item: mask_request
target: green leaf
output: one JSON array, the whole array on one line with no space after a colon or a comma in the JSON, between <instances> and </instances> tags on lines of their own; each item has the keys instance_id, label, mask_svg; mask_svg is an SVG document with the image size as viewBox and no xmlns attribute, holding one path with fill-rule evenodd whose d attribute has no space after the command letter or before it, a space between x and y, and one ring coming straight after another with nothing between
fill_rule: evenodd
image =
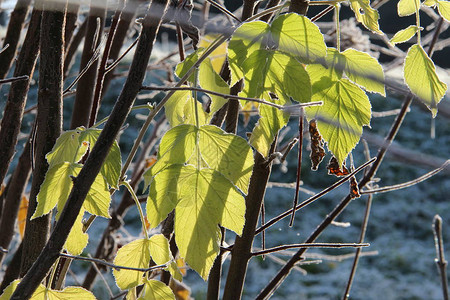
<instances>
[{"instance_id":1,"label":"green leaf","mask_svg":"<svg viewBox=\"0 0 450 300\"><path fill-rule=\"evenodd\" d=\"M81 169L83 165L65 162L55 165L49 169L41 186L40 191L37 196L37 200L38 204L32 218L33 219L49 213L56 205L58 210L57 219L62 211L67 200L73 184L72 177L76 177ZM109 207L111 200L110 194L105 179L99 174L92 185L84 202L83 206L89 213L107 218L110 218L109 211Z\"/></svg>"},{"instance_id":2,"label":"green leaf","mask_svg":"<svg viewBox=\"0 0 450 300\"><path fill-rule=\"evenodd\" d=\"M150 240L144 239L138 239L127 244L120 248L117 252L116 256L114 260L114 264L117 265L130 267L137 268L148 268L151 259L150 252ZM119 270L114 269L113 274L115 278L117 286L123 290L129 289L143 283L143 272L132 270L127 270L123 269Z\"/></svg>"},{"instance_id":3,"label":"green leaf","mask_svg":"<svg viewBox=\"0 0 450 300\"><path fill-rule=\"evenodd\" d=\"M375 33L380 34L384 34L379 28L378 22L379 16L378 11L370 6L370 0L350 0L351 7L355 14L357 21L361 22L365 27Z\"/></svg>"},{"instance_id":4,"label":"green leaf","mask_svg":"<svg viewBox=\"0 0 450 300\"><path fill-rule=\"evenodd\" d=\"M219 172L237 186L243 193L247 194L253 167L253 153L246 140L233 134L226 133L221 129L215 126L210 125L206 125L199 128L199 145L201 156L209 167Z\"/></svg>"},{"instance_id":5,"label":"green leaf","mask_svg":"<svg viewBox=\"0 0 450 300\"><path fill-rule=\"evenodd\" d=\"M9 300L14 292L17 286L20 282L20 279L17 279L13 281L3 290L3 292L0 296L0 300Z\"/></svg>"},{"instance_id":6,"label":"green leaf","mask_svg":"<svg viewBox=\"0 0 450 300\"><path fill-rule=\"evenodd\" d=\"M260 154L267 158L272 143L277 132L287 124L289 118L284 113L277 109L266 105L259 105L259 111L261 116L251 135L249 142Z\"/></svg>"},{"instance_id":7,"label":"green leaf","mask_svg":"<svg viewBox=\"0 0 450 300\"><path fill-rule=\"evenodd\" d=\"M67 131L62 134L57 140L51 152L49 152L46 156L50 168L57 164L65 162L79 162L86 152L88 148L88 144L80 142L79 138L84 128L81 127L74 130Z\"/></svg>"},{"instance_id":8,"label":"green leaf","mask_svg":"<svg viewBox=\"0 0 450 300\"><path fill-rule=\"evenodd\" d=\"M440 15L448 22L450 22L450 2L448 1L437 1L438 5L438 10Z\"/></svg>"},{"instance_id":9,"label":"green leaf","mask_svg":"<svg viewBox=\"0 0 450 300\"><path fill-rule=\"evenodd\" d=\"M116 189L118 189L119 180L122 164L120 149L116 140L114 142L109 152L106 157L105 161L102 166L100 172L110 186ZM100 129L93 128L89 128L81 133L80 140L89 142L91 150L93 148L101 132Z\"/></svg>"},{"instance_id":10,"label":"green leaf","mask_svg":"<svg viewBox=\"0 0 450 300\"><path fill-rule=\"evenodd\" d=\"M197 128L191 125L180 125L168 130L162 138L160 143L157 162L148 170L144 174L145 186L148 186L153 176L171 164L181 164L187 162L192 155L193 154L196 142Z\"/></svg>"},{"instance_id":11,"label":"green leaf","mask_svg":"<svg viewBox=\"0 0 450 300\"><path fill-rule=\"evenodd\" d=\"M420 5L420 0L400 0L397 5L398 13L399 16L402 17L411 15L415 13L418 13Z\"/></svg>"},{"instance_id":12,"label":"green leaf","mask_svg":"<svg viewBox=\"0 0 450 300\"><path fill-rule=\"evenodd\" d=\"M405 82L413 93L426 104L431 111L434 118L437 113L437 104L441 101L447 90L447 86L444 82L440 81L436 73L435 65L420 45L414 45L409 48L405 61L404 72Z\"/></svg>"},{"instance_id":13,"label":"green leaf","mask_svg":"<svg viewBox=\"0 0 450 300\"><path fill-rule=\"evenodd\" d=\"M175 297L171 289L166 285L163 282L155 280L145 280L143 295L137 299L140 300L175 300Z\"/></svg>"},{"instance_id":14,"label":"green leaf","mask_svg":"<svg viewBox=\"0 0 450 300\"><path fill-rule=\"evenodd\" d=\"M378 93L385 96L384 77L383 69L376 59L364 52L359 51L354 49L347 49L342 53L345 58L345 72L349 79L359 85L363 87L368 91Z\"/></svg>"},{"instance_id":15,"label":"green leaf","mask_svg":"<svg viewBox=\"0 0 450 300\"><path fill-rule=\"evenodd\" d=\"M231 74L231 81L230 85L232 86L239 80L244 77L244 73L241 67L244 61L255 51L261 49L264 45L263 40L268 38L269 34L269 26L267 23L260 21L253 21L255 22L244 23L236 29L228 45L228 57Z\"/></svg>"},{"instance_id":16,"label":"green leaf","mask_svg":"<svg viewBox=\"0 0 450 300\"><path fill-rule=\"evenodd\" d=\"M175 73L179 78L182 78L188 71L198 60L201 54L204 50L204 48L200 48L195 51L189 55L181 62L176 66ZM195 74L193 73L189 76L188 81L195 84Z\"/></svg>"},{"instance_id":17,"label":"green leaf","mask_svg":"<svg viewBox=\"0 0 450 300\"><path fill-rule=\"evenodd\" d=\"M323 100L324 104L319 107L315 107L307 108L306 111L308 118L317 120L317 126L322 136L328 145L328 148L338 160L341 165L349 153L359 141L362 131L362 127L365 125L369 126L371 114L371 106L368 98L364 91L347 79L342 79L328 86L323 84L324 90L318 91L313 96L313 101Z\"/></svg>"},{"instance_id":18,"label":"green leaf","mask_svg":"<svg viewBox=\"0 0 450 300\"><path fill-rule=\"evenodd\" d=\"M270 28L274 42L278 45L278 50L283 51L295 57L305 63L313 63L326 56L326 47L323 36L320 31L319 28L306 17L294 13L282 14L274 20Z\"/></svg>"},{"instance_id":19,"label":"green leaf","mask_svg":"<svg viewBox=\"0 0 450 300\"><path fill-rule=\"evenodd\" d=\"M83 288L79 287L67 287L62 290L54 290L48 289L43 285L41 283L31 297L30 300L67 300L74 299L96 300L95 296L89 291ZM4 290L2 295L0 296L0 300L9 300L20 282L20 279L16 279L8 285L8 287Z\"/></svg>"},{"instance_id":20,"label":"green leaf","mask_svg":"<svg viewBox=\"0 0 450 300\"><path fill-rule=\"evenodd\" d=\"M411 25L406 28L397 32L392 38L391 37L390 43L394 45L399 43L403 43L409 41L418 31L419 30L423 30L423 28L422 27L418 27L415 25Z\"/></svg>"},{"instance_id":21,"label":"green leaf","mask_svg":"<svg viewBox=\"0 0 450 300\"><path fill-rule=\"evenodd\" d=\"M84 209L81 209L79 214L73 226L70 231L66 241L63 248L73 255L80 255L88 243L89 235L83 231L83 224L82 222L84 213Z\"/></svg>"},{"instance_id":22,"label":"green leaf","mask_svg":"<svg viewBox=\"0 0 450 300\"><path fill-rule=\"evenodd\" d=\"M218 172L211 169L205 169L199 170L192 166L172 165L156 175L151 185L147 207L148 218L154 214L165 215L175 207L175 233L176 241L180 251L180 255L185 258L186 262L206 280L219 249L220 233L217 226L219 224L234 231L238 234L241 234L244 222L245 204L243 196L239 193L231 182ZM158 223L150 221L152 227Z\"/></svg>"},{"instance_id":23,"label":"green leaf","mask_svg":"<svg viewBox=\"0 0 450 300\"><path fill-rule=\"evenodd\" d=\"M37 201L38 203L35 211L31 219L33 219L48 214L57 204L58 208L58 211L61 212L66 202L73 184L71 177L75 175L75 170L82 165L66 162L55 165L48 170L39 192L37 196Z\"/></svg>"},{"instance_id":24,"label":"green leaf","mask_svg":"<svg viewBox=\"0 0 450 300\"><path fill-rule=\"evenodd\" d=\"M299 102L309 102L311 99L311 86L309 76L302 64L292 56L276 51L266 50L262 49L253 52L243 65L243 69L245 72L243 95L247 97L263 98L265 93L274 93L283 100L279 104L285 104L289 102L289 96Z\"/></svg>"},{"instance_id":25,"label":"green leaf","mask_svg":"<svg viewBox=\"0 0 450 300\"><path fill-rule=\"evenodd\" d=\"M343 73L345 66L345 56L340 53L337 49L329 47L327 50L327 55L324 61L319 64L310 64L305 67L309 76L312 84L319 82L323 78L327 78L333 81L336 81L342 78ZM312 86L312 90L314 93L314 86Z\"/></svg>"},{"instance_id":26,"label":"green leaf","mask_svg":"<svg viewBox=\"0 0 450 300\"><path fill-rule=\"evenodd\" d=\"M79 287L67 287L62 290L54 290L46 288L44 285L40 284L30 299L33 300L68 300L72 299L77 300L81 299L90 300L96 300L95 296L89 291L83 288Z\"/></svg>"},{"instance_id":27,"label":"green leaf","mask_svg":"<svg viewBox=\"0 0 450 300\"><path fill-rule=\"evenodd\" d=\"M230 89L227 83L215 72L212 64L210 59L206 59L205 61L200 64L199 69L199 78L198 76L200 86L204 89L213 91L224 94L230 94ZM213 95L208 95L211 99L210 111L209 115L211 116L225 104L228 100L222 97Z\"/></svg>"},{"instance_id":28,"label":"green leaf","mask_svg":"<svg viewBox=\"0 0 450 300\"><path fill-rule=\"evenodd\" d=\"M194 151L196 143L198 137L201 158L205 165L217 170L236 185L242 192L247 193L248 187L253 165L253 158L252 151L245 139L232 134L228 134L218 127L210 125L201 126L198 130L196 126L190 125L180 125L169 130L162 138L159 151L160 155L158 161L144 175L146 186L150 182L152 177L165 168L173 164L182 164L193 161L196 163L196 159L192 159L196 154Z\"/></svg>"},{"instance_id":29,"label":"green leaf","mask_svg":"<svg viewBox=\"0 0 450 300\"><path fill-rule=\"evenodd\" d=\"M438 4L438 1L436 0L426 0L422 3L425 5L430 7L433 6L434 6Z\"/></svg>"},{"instance_id":30,"label":"green leaf","mask_svg":"<svg viewBox=\"0 0 450 300\"><path fill-rule=\"evenodd\" d=\"M183 124L196 124L196 120L194 103L194 99L191 91L187 90L188 91L176 91L165 104L165 113L170 125L173 127ZM196 105L197 105L199 125L203 125L207 123L207 114L208 113L204 112L201 102L195 101Z\"/></svg>"}]
</instances>

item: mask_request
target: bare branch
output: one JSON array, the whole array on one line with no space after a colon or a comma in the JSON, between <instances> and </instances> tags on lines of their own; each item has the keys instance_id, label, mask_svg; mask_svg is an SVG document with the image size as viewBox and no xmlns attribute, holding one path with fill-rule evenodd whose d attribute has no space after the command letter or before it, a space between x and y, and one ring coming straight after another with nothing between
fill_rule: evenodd
<instances>
[{"instance_id":1,"label":"bare branch","mask_svg":"<svg viewBox=\"0 0 450 300\"><path fill-rule=\"evenodd\" d=\"M284 245L280 246L266 249L261 251L254 252L250 255L255 256L264 255L273 253L289 249L298 248L355 248L368 247L371 245L368 243L300 243L302 244L298 244Z\"/></svg>"}]
</instances>

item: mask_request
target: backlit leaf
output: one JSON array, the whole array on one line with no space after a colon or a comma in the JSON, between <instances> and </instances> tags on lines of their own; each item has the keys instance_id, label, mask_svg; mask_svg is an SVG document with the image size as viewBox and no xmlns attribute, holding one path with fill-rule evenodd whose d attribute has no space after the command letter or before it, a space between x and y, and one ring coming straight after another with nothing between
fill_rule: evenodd
<instances>
[{"instance_id":1,"label":"backlit leaf","mask_svg":"<svg viewBox=\"0 0 450 300\"><path fill-rule=\"evenodd\" d=\"M420 27L420 28L415 25L411 25L406 28L397 32L392 38L390 41L390 43L394 44L406 42L412 38L417 32L418 30L422 30L424 28Z\"/></svg>"},{"instance_id":2,"label":"backlit leaf","mask_svg":"<svg viewBox=\"0 0 450 300\"><path fill-rule=\"evenodd\" d=\"M147 214L150 220L152 214L161 214L158 204L162 204L164 210L168 211L167 204L172 209L175 204L175 237L181 256L185 258L186 262L206 280L219 249L220 233L216 225L220 224L240 234L244 223L245 203L244 199L231 182L218 172L210 169L199 170L192 166L172 165L156 175L151 185L147 207Z\"/></svg>"},{"instance_id":3,"label":"backlit leaf","mask_svg":"<svg viewBox=\"0 0 450 300\"><path fill-rule=\"evenodd\" d=\"M226 43L222 43L220 46L211 53L210 58L211 63L215 72L220 73L223 63L225 62L227 49ZM203 35L198 45L200 47L206 48L214 41L217 36L212 34Z\"/></svg>"},{"instance_id":4,"label":"backlit leaf","mask_svg":"<svg viewBox=\"0 0 450 300\"><path fill-rule=\"evenodd\" d=\"M101 168L100 172L110 186L118 190L118 184L122 165L121 154L119 146L115 140ZM101 132L101 130L94 128L89 128L81 133L80 140L89 142L91 151L94 146Z\"/></svg>"},{"instance_id":5,"label":"backlit leaf","mask_svg":"<svg viewBox=\"0 0 450 300\"><path fill-rule=\"evenodd\" d=\"M362 133L362 128L364 125L368 126L370 122L371 112L371 106L367 95L356 85L346 79L342 79L332 83L331 86L324 85L324 89L316 92L313 96L313 101L323 100L324 102L322 106L307 108L306 110L308 118L317 120L317 127L324 140L327 142L328 148L336 157L341 164L358 142Z\"/></svg>"},{"instance_id":6,"label":"backlit leaf","mask_svg":"<svg viewBox=\"0 0 450 300\"><path fill-rule=\"evenodd\" d=\"M238 187L243 192L247 195L248 188L253 166L253 153L245 139L235 135L226 133L221 129L215 126L210 125L206 125L199 128L199 145L201 156L208 165L211 168L218 171Z\"/></svg>"},{"instance_id":7,"label":"backlit leaf","mask_svg":"<svg viewBox=\"0 0 450 300\"><path fill-rule=\"evenodd\" d=\"M261 49L263 46L263 40L268 38L269 32L269 26L267 23L260 21L251 22L242 24L234 33L228 45L228 57L231 74L231 86L244 77L244 73L241 67L244 61L255 51Z\"/></svg>"},{"instance_id":8,"label":"backlit leaf","mask_svg":"<svg viewBox=\"0 0 450 300\"><path fill-rule=\"evenodd\" d=\"M84 300L96 300L95 296L89 291L83 288L79 287L67 287L62 290L54 290L46 288L42 283L36 290L33 295L30 299L33 300L68 300L72 299L77 300L83 299Z\"/></svg>"},{"instance_id":9,"label":"backlit leaf","mask_svg":"<svg viewBox=\"0 0 450 300\"><path fill-rule=\"evenodd\" d=\"M436 73L435 65L420 45L414 45L409 48L405 61L404 68L404 73L405 81L412 92L422 100L432 112L433 117L435 117L437 113L437 104L441 101L447 90L447 85L441 81L439 79Z\"/></svg>"},{"instance_id":10,"label":"backlit leaf","mask_svg":"<svg viewBox=\"0 0 450 300\"><path fill-rule=\"evenodd\" d=\"M137 299L140 300L175 300L175 297L171 289L166 285L163 282L155 280L145 280L144 289L142 296Z\"/></svg>"},{"instance_id":11,"label":"backlit leaf","mask_svg":"<svg viewBox=\"0 0 450 300\"><path fill-rule=\"evenodd\" d=\"M148 268L151 258L150 253L150 249L149 244L151 243L150 240L144 239L138 239L127 244L120 248L117 252L116 256L114 260L114 264L124 266L136 268ZM116 282L119 288L123 290L129 289L143 283L143 272L132 270L127 270L123 269L119 270L114 269L113 272Z\"/></svg>"},{"instance_id":12,"label":"backlit leaf","mask_svg":"<svg viewBox=\"0 0 450 300\"><path fill-rule=\"evenodd\" d=\"M450 22L450 2L448 1L437 1L438 5L438 10L440 15L448 22Z\"/></svg>"},{"instance_id":13,"label":"backlit leaf","mask_svg":"<svg viewBox=\"0 0 450 300\"><path fill-rule=\"evenodd\" d=\"M199 76L198 78L200 86L204 89L213 91L224 94L230 94L230 89L227 83L216 73L210 60L206 59L199 67ZM211 98L210 113L209 112L210 117L225 104L228 100L222 97L213 95L207 95Z\"/></svg>"},{"instance_id":14,"label":"backlit leaf","mask_svg":"<svg viewBox=\"0 0 450 300\"><path fill-rule=\"evenodd\" d=\"M345 58L345 72L349 79L359 85L363 87L368 91L378 93L385 96L384 79L384 75L383 70L381 66L375 58L364 52L359 51L354 49L347 49L342 53Z\"/></svg>"},{"instance_id":15,"label":"backlit leaf","mask_svg":"<svg viewBox=\"0 0 450 300\"><path fill-rule=\"evenodd\" d=\"M207 116L203 109L202 105L192 97L192 92L188 90L184 91L176 91L165 104L165 113L170 125L173 127L177 126L181 124L196 124L196 120L194 102L195 102L197 106L198 116L198 121L200 126L206 124Z\"/></svg>"},{"instance_id":16,"label":"backlit leaf","mask_svg":"<svg viewBox=\"0 0 450 300\"><path fill-rule=\"evenodd\" d=\"M62 211L67 200L73 184L72 177L76 177L81 169L82 165L74 163L65 162L56 165L49 169L41 186L39 194L37 196L38 205L31 219L33 219L49 213L56 205L58 210L57 218ZM105 180L99 173L89 191L83 206L89 213L107 218L110 218L109 211L108 212L111 199L110 194Z\"/></svg>"},{"instance_id":17,"label":"backlit leaf","mask_svg":"<svg viewBox=\"0 0 450 300\"><path fill-rule=\"evenodd\" d=\"M58 211L61 212L69 195L72 185L72 181L71 176L74 176L76 168L80 168L80 165L66 162L55 165L47 171L44 181L41 186L39 194L37 196L37 200L38 204L34 213L31 219L33 219L49 213L55 206L58 206Z\"/></svg>"},{"instance_id":18,"label":"backlit leaf","mask_svg":"<svg viewBox=\"0 0 450 300\"><path fill-rule=\"evenodd\" d=\"M378 11L370 6L370 0L350 0L351 7L355 14L357 21L361 22L365 27L375 33L379 34L383 34L379 27L378 21L379 17Z\"/></svg>"},{"instance_id":19,"label":"backlit leaf","mask_svg":"<svg viewBox=\"0 0 450 300\"><path fill-rule=\"evenodd\" d=\"M88 144L83 144L80 140L80 135L85 129L81 127L74 130L67 131L61 134L53 147L52 151L47 154L46 157L50 167L52 167L57 164L65 162L79 162L88 149Z\"/></svg>"},{"instance_id":20,"label":"backlit leaf","mask_svg":"<svg viewBox=\"0 0 450 300\"><path fill-rule=\"evenodd\" d=\"M72 228L64 245L64 249L73 255L80 255L88 243L89 235L83 231L83 225L82 221L84 213L84 209L81 209L79 214Z\"/></svg>"},{"instance_id":21,"label":"backlit leaf","mask_svg":"<svg viewBox=\"0 0 450 300\"><path fill-rule=\"evenodd\" d=\"M242 67L245 73L243 95L247 97L263 98L264 94L269 92L274 93L280 98L284 98L280 104L284 104L288 103L290 97L299 102L308 102L311 98L311 86L309 76L302 64L297 61L294 57L277 51L266 50L262 49L253 52L250 56L244 63Z\"/></svg>"},{"instance_id":22,"label":"backlit leaf","mask_svg":"<svg viewBox=\"0 0 450 300\"><path fill-rule=\"evenodd\" d=\"M420 6L420 0L400 0L397 5L398 13L398 15L402 17L411 15L417 12L417 14Z\"/></svg>"},{"instance_id":23,"label":"backlit leaf","mask_svg":"<svg viewBox=\"0 0 450 300\"><path fill-rule=\"evenodd\" d=\"M195 63L197 62L201 52L205 51L204 50L203 48L200 48L195 51L189 55L181 62L176 66L175 73L179 78L182 78ZM195 74L193 73L189 76L188 81L195 84Z\"/></svg>"},{"instance_id":24,"label":"backlit leaf","mask_svg":"<svg viewBox=\"0 0 450 300\"><path fill-rule=\"evenodd\" d=\"M429 6L433 6L439 3L438 2L437 0L425 0L423 3L424 5Z\"/></svg>"},{"instance_id":25,"label":"backlit leaf","mask_svg":"<svg viewBox=\"0 0 450 300\"><path fill-rule=\"evenodd\" d=\"M281 129L286 125L288 120L288 116L281 111L275 108L264 105L259 105L259 111L261 116L251 135L249 142L260 154L267 158L272 143L277 132Z\"/></svg>"},{"instance_id":26,"label":"backlit leaf","mask_svg":"<svg viewBox=\"0 0 450 300\"><path fill-rule=\"evenodd\" d=\"M301 61L305 63L313 63L326 56L326 47L323 36L320 32L319 28L306 17L293 13L281 15L274 20L270 28L274 42L278 45L278 50L283 51L294 56Z\"/></svg>"}]
</instances>

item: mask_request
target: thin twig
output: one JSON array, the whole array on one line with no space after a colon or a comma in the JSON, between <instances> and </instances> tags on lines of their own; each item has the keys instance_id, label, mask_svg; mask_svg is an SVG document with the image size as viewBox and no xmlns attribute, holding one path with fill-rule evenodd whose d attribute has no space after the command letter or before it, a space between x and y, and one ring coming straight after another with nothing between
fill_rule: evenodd
<instances>
[{"instance_id":1,"label":"thin twig","mask_svg":"<svg viewBox=\"0 0 450 300\"><path fill-rule=\"evenodd\" d=\"M214 1L210 0L205 0L210 3L216 8L220 11L236 20L239 23L243 22L240 19L227 9Z\"/></svg>"},{"instance_id":2,"label":"thin twig","mask_svg":"<svg viewBox=\"0 0 450 300\"><path fill-rule=\"evenodd\" d=\"M315 195L304 201L295 207L295 210L298 210L308 205L321 197L325 195L332 190L333 190L348 180L357 173L371 164L376 161L376 157L371 159L356 169L348 175L344 177L332 185L323 190ZM259 234L262 231L273 225L282 219L291 214L293 209L288 210L283 213L272 219L263 226L262 226L255 231L255 235Z\"/></svg>"},{"instance_id":3,"label":"thin twig","mask_svg":"<svg viewBox=\"0 0 450 300\"><path fill-rule=\"evenodd\" d=\"M105 74L109 72L115 68L119 63L134 47L138 42L140 37L140 34L133 42L124 52L120 57L116 59L113 63L109 64L105 70Z\"/></svg>"},{"instance_id":4,"label":"thin twig","mask_svg":"<svg viewBox=\"0 0 450 300\"><path fill-rule=\"evenodd\" d=\"M300 107L299 124L299 129L298 150L298 161L296 179L296 187L293 204L292 209L292 213L291 218L289 223L289 227L292 227L294 222L296 209L295 211L295 208L298 203L299 192L300 182L301 173L302 159L303 135L303 125L304 109Z\"/></svg>"},{"instance_id":5,"label":"thin twig","mask_svg":"<svg viewBox=\"0 0 450 300\"><path fill-rule=\"evenodd\" d=\"M9 83L22 80L28 80L29 78L29 76L25 75L21 76L20 76L3 79L0 79L0 85L2 84Z\"/></svg>"},{"instance_id":6,"label":"thin twig","mask_svg":"<svg viewBox=\"0 0 450 300\"><path fill-rule=\"evenodd\" d=\"M352 266L351 273L350 273L346 288L343 299L345 300L349 298L350 292L350 291L356 271L358 265L359 259L361 256L362 249L361 248L357 248L355 254L354 260ZM372 204L372 195L369 195L368 199L367 200L365 212L362 225L361 228L359 240L359 243L363 243L365 236L368 224L369 217Z\"/></svg>"},{"instance_id":7,"label":"thin twig","mask_svg":"<svg viewBox=\"0 0 450 300\"><path fill-rule=\"evenodd\" d=\"M142 272L146 272L151 271L157 269L162 269L167 267L167 262L166 264L158 265L147 268L136 268L124 266L121 266L110 263L100 259L85 257L63 253L58 254L63 257L65 257L73 259L82 260L104 265L114 269L118 271L123 270L132 270Z\"/></svg>"},{"instance_id":8,"label":"thin twig","mask_svg":"<svg viewBox=\"0 0 450 300\"><path fill-rule=\"evenodd\" d=\"M371 245L368 243L300 243L302 244L298 244L284 245L266 249L261 251L254 252L250 255L255 256L264 255L289 249L298 248L351 248L355 248L368 247Z\"/></svg>"},{"instance_id":9,"label":"thin twig","mask_svg":"<svg viewBox=\"0 0 450 300\"><path fill-rule=\"evenodd\" d=\"M0 252L3 253L8 253L9 251L8 250L3 248L4 247L0 247Z\"/></svg>"},{"instance_id":10,"label":"thin twig","mask_svg":"<svg viewBox=\"0 0 450 300\"><path fill-rule=\"evenodd\" d=\"M172 91L183 91L187 90L201 92L221 97L227 99L234 99L255 102L263 104L282 110L292 113L294 113L298 110L303 107L316 106L324 104L322 101L311 102L285 106L269 102L261 99L255 98L242 97L235 95L225 94L213 91L200 88L192 87L169 87L147 86L142 86L141 90L149 90Z\"/></svg>"},{"instance_id":11,"label":"thin twig","mask_svg":"<svg viewBox=\"0 0 450 300\"><path fill-rule=\"evenodd\" d=\"M433 229L435 242L437 258L435 259L439 272L441 276L441 281L443 292L443 296L444 300L449 300L448 283L446 268L448 263L445 259L444 250L444 246L442 234L442 218L438 215L434 216Z\"/></svg>"},{"instance_id":12,"label":"thin twig","mask_svg":"<svg viewBox=\"0 0 450 300\"><path fill-rule=\"evenodd\" d=\"M373 194L387 192L405 188L415 185L430 178L443 170L450 164L450 160L447 160L442 166L432 171L427 173L422 176L410 181L403 183L395 185L384 187L374 189L370 189L362 191L359 192L362 194Z\"/></svg>"}]
</instances>

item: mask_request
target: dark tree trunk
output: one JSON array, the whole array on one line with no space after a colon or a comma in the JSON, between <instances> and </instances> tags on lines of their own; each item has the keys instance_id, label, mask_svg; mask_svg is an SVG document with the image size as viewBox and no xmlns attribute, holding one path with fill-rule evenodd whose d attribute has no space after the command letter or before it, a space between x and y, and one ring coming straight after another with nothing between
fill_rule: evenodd
<instances>
[{"instance_id":1,"label":"dark tree trunk","mask_svg":"<svg viewBox=\"0 0 450 300\"><path fill-rule=\"evenodd\" d=\"M44 180L48 166L45 155L52 150L55 142L61 133L62 121L62 78L64 34L65 4L51 2L45 1L45 9L42 15L41 32L41 50L39 70L38 109L36 120L35 155L35 164L30 195L27 222L23 243L23 251L21 269L21 276L25 275L36 259L44 246L48 238L50 221L50 214L31 220L30 219L36 209L37 203L36 198L41 185Z\"/></svg>"}]
</instances>

